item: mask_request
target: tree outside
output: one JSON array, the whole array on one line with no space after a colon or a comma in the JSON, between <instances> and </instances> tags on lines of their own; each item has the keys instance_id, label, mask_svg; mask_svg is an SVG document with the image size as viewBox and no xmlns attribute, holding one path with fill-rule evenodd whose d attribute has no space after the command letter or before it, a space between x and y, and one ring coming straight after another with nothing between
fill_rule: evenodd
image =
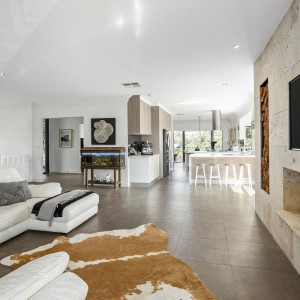
<instances>
[{"instance_id":1,"label":"tree outside","mask_svg":"<svg viewBox=\"0 0 300 300\"><path fill-rule=\"evenodd\" d=\"M185 152L191 151L195 151L197 148L197 151L211 151L211 137L212 131L184 131L185 137ZM174 131L174 157L177 162L183 161L183 131ZM222 135L222 131L214 131L214 137L216 142L215 149L217 151L223 151Z\"/></svg>"}]
</instances>

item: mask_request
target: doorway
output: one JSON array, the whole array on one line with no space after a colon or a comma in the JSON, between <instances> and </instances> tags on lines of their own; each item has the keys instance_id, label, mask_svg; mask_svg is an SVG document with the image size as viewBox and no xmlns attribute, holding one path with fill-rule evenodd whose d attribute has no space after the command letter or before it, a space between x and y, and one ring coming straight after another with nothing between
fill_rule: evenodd
<instances>
[{"instance_id":1,"label":"doorway","mask_svg":"<svg viewBox=\"0 0 300 300\"><path fill-rule=\"evenodd\" d=\"M43 174L48 174L49 172L49 119L43 119L43 157Z\"/></svg>"}]
</instances>

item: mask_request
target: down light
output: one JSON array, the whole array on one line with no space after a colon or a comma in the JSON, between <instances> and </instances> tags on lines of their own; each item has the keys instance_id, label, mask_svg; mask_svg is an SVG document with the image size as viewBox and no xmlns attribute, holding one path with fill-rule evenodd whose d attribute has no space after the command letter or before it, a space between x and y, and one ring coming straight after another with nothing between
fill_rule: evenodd
<instances>
[{"instance_id":1,"label":"down light","mask_svg":"<svg viewBox=\"0 0 300 300\"><path fill-rule=\"evenodd\" d=\"M5 76L5 73L0 73L0 76Z\"/></svg>"},{"instance_id":2,"label":"down light","mask_svg":"<svg viewBox=\"0 0 300 300\"><path fill-rule=\"evenodd\" d=\"M236 43L233 47L234 49L238 49L240 46L237 44Z\"/></svg>"}]
</instances>

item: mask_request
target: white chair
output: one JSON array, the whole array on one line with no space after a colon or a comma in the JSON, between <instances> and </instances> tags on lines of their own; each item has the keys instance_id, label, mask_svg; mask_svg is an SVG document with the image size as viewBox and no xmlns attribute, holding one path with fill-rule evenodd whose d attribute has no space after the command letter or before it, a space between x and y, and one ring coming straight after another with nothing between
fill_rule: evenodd
<instances>
[{"instance_id":1,"label":"white chair","mask_svg":"<svg viewBox=\"0 0 300 300\"><path fill-rule=\"evenodd\" d=\"M229 181L233 179L234 180L234 184L236 187L237 183L237 177L235 164L224 164L225 166L225 179L224 177L225 183L226 188L227 186ZM230 167L232 172L233 177L229 177L229 173Z\"/></svg>"},{"instance_id":2,"label":"white chair","mask_svg":"<svg viewBox=\"0 0 300 300\"><path fill-rule=\"evenodd\" d=\"M206 185L207 187L206 177L206 173L205 168L206 164L198 164L196 165L195 180L195 187L197 184L197 179L200 178L204 178L205 187ZM199 167L202 166L203 175L198 176L200 175L198 175Z\"/></svg>"},{"instance_id":3,"label":"white chair","mask_svg":"<svg viewBox=\"0 0 300 300\"><path fill-rule=\"evenodd\" d=\"M209 184L211 187L211 182L213 178L218 179L219 179L219 184L221 187L221 182L220 169L219 164L209 164L210 166L210 173ZM213 167L216 167L217 174L215 175L213 175Z\"/></svg>"},{"instance_id":4,"label":"white chair","mask_svg":"<svg viewBox=\"0 0 300 300\"><path fill-rule=\"evenodd\" d=\"M251 168L251 164L239 164L240 168L239 181L239 186L242 186L243 184L244 179L248 179L248 184L251 189L252 187L252 181ZM244 177L244 167L248 168L247 169L247 173L248 177Z\"/></svg>"}]
</instances>

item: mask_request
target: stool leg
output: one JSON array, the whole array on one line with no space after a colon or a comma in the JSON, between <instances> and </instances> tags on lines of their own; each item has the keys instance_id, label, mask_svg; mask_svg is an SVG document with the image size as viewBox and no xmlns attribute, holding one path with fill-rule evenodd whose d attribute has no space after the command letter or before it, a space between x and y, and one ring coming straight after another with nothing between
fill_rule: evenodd
<instances>
[{"instance_id":1,"label":"stool leg","mask_svg":"<svg viewBox=\"0 0 300 300\"><path fill-rule=\"evenodd\" d=\"M227 188L228 180L228 167L226 164L225 169L225 185Z\"/></svg>"},{"instance_id":2,"label":"stool leg","mask_svg":"<svg viewBox=\"0 0 300 300\"><path fill-rule=\"evenodd\" d=\"M198 165L196 166L195 179L195 187L197 185L198 171Z\"/></svg>"},{"instance_id":3,"label":"stool leg","mask_svg":"<svg viewBox=\"0 0 300 300\"><path fill-rule=\"evenodd\" d=\"M251 170L251 166L247 166L248 180L248 182L251 189L252 187L252 181Z\"/></svg>"},{"instance_id":4,"label":"stool leg","mask_svg":"<svg viewBox=\"0 0 300 300\"><path fill-rule=\"evenodd\" d=\"M205 184L205 187L207 187L206 177L205 166L206 165L202 165L203 171L204 180Z\"/></svg>"},{"instance_id":5,"label":"stool leg","mask_svg":"<svg viewBox=\"0 0 300 300\"><path fill-rule=\"evenodd\" d=\"M240 170L239 183L240 188L241 187L243 183L243 175L244 171L243 170L243 166L240 166Z\"/></svg>"},{"instance_id":6,"label":"stool leg","mask_svg":"<svg viewBox=\"0 0 300 300\"><path fill-rule=\"evenodd\" d=\"M210 175L209 184L211 187L212 175L212 166L210 166Z\"/></svg>"},{"instance_id":7,"label":"stool leg","mask_svg":"<svg viewBox=\"0 0 300 300\"><path fill-rule=\"evenodd\" d=\"M218 175L219 181L219 186L221 186L221 182L220 169L218 164L217 166Z\"/></svg>"},{"instance_id":8,"label":"stool leg","mask_svg":"<svg viewBox=\"0 0 300 300\"><path fill-rule=\"evenodd\" d=\"M234 182L236 188L237 186L237 178L235 165L233 165L232 168L233 168L233 172L235 183Z\"/></svg>"}]
</instances>

